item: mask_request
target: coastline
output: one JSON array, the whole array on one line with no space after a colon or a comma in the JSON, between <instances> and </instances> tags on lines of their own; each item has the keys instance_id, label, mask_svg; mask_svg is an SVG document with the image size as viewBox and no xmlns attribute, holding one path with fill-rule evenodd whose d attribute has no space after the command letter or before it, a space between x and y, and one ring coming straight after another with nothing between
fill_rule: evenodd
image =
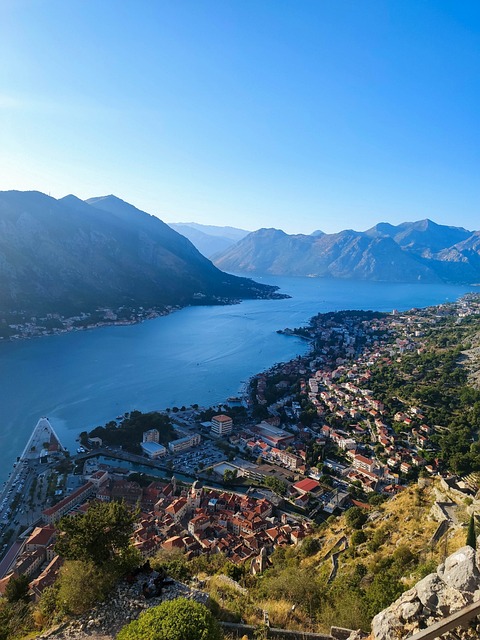
<instances>
[{"instance_id":1,"label":"coastline","mask_svg":"<svg viewBox=\"0 0 480 640\"><path fill-rule=\"evenodd\" d=\"M0 333L0 342L11 342L62 334L114 326L128 326L142 323L146 321L166 316L186 308L197 306L216 306L237 305L246 300L267 300L286 299L292 297L287 294L278 293L278 287L271 286L273 290L264 295L251 298L220 298L209 301L199 298L185 305L170 305L160 308L155 307L145 308L132 308L122 307L114 309L108 308L99 308L92 312L80 312L79 315L66 317L58 313L48 313L43 317L31 316L27 318L24 315L21 322L8 324L9 329L16 332L7 336ZM5 317L13 318L22 312L13 311L3 314L3 324L7 322ZM2 318L0 314L0 323Z\"/></svg>"}]
</instances>

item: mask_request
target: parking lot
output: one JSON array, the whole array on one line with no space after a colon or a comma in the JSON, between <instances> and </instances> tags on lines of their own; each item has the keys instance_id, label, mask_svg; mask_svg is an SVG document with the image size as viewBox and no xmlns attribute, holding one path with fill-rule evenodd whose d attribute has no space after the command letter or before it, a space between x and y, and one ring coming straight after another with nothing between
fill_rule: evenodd
<instances>
[{"instance_id":1,"label":"parking lot","mask_svg":"<svg viewBox=\"0 0 480 640\"><path fill-rule=\"evenodd\" d=\"M172 459L173 461L173 469L186 474L194 474L195 470L208 467L226 459L225 454L215 447L214 443L210 442L204 442L199 446L175 455Z\"/></svg>"}]
</instances>

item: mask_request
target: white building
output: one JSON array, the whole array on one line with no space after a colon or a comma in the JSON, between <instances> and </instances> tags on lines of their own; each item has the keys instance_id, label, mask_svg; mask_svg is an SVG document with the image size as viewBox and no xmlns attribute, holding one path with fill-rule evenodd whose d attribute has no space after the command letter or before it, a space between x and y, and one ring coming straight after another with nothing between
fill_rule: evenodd
<instances>
[{"instance_id":1,"label":"white building","mask_svg":"<svg viewBox=\"0 0 480 640\"><path fill-rule=\"evenodd\" d=\"M227 435L231 433L233 428L233 421L229 416L222 414L212 417L211 422L211 430L214 435L221 436Z\"/></svg>"},{"instance_id":2,"label":"white building","mask_svg":"<svg viewBox=\"0 0 480 640\"><path fill-rule=\"evenodd\" d=\"M199 445L201 441L201 437L199 433L195 433L170 442L169 442L168 446L169 450L173 453L177 453L193 447Z\"/></svg>"},{"instance_id":3,"label":"white building","mask_svg":"<svg viewBox=\"0 0 480 640\"><path fill-rule=\"evenodd\" d=\"M142 451L151 459L155 459L163 457L167 454L167 449L162 445L152 441L145 441L141 443Z\"/></svg>"}]
</instances>

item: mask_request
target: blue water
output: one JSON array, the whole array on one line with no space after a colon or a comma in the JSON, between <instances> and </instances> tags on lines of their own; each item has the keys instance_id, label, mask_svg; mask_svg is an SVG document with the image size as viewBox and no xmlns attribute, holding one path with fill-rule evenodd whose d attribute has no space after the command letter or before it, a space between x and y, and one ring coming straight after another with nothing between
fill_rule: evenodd
<instances>
[{"instance_id":1,"label":"blue water","mask_svg":"<svg viewBox=\"0 0 480 640\"><path fill-rule=\"evenodd\" d=\"M48 416L64 444L72 451L76 449L75 439L80 431L92 428L133 409L150 410L196 403L207 406L222 402L229 396L237 394L250 376L280 361L285 361L305 352L309 345L299 339L276 334L277 329L302 325L315 313L343 309L399 310L452 301L470 289L462 286L388 284L302 278L283 278L269 276L259 280L280 286L282 292L290 294L293 298L282 300L247 301L238 305L215 307L193 307L138 325L104 328L30 340L0 344L0 482L5 479L15 458L19 455L40 416Z\"/></svg>"}]
</instances>

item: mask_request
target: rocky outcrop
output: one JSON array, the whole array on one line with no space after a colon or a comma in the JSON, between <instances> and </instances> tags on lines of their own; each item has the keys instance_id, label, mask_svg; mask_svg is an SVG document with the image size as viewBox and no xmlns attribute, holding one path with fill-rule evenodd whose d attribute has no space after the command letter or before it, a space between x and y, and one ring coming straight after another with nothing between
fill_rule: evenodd
<instances>
[{"instance_id":1,"label":"rocky outcrop","mask_svg":"<svg viewBox=\"0 0 480 640\"><path fill-rule=\"evenodd\" d=\"M440 565L435 573L430 574L424 578L411 589L402 594L392 605L377 615L372 622L372 640L390 640L394 638L401 640L449 615L458 611L470 603L480 600L480 582L479 559L471 547L467 546L460 549L446 559L445 563Z\"/></svg>"},{"instance_id":2,"label":"rocky outcrop","mask_svg":"<svg viewBox=\"0 0 480 640\"><path fill-rule=\"evenodd\" d=\"M131 585L124 582L119 584L105 602L99 604L87 613L38 636L37 640L98 640L110 640L115 638L120 629L131 621L137 619L143 611L164 601L184 597L206 604L209 597L205 592L190 588L181 583L174 581L163 589L159 597L145 599L142 593L141 580Z\"/></svg>"}]
</instances>

